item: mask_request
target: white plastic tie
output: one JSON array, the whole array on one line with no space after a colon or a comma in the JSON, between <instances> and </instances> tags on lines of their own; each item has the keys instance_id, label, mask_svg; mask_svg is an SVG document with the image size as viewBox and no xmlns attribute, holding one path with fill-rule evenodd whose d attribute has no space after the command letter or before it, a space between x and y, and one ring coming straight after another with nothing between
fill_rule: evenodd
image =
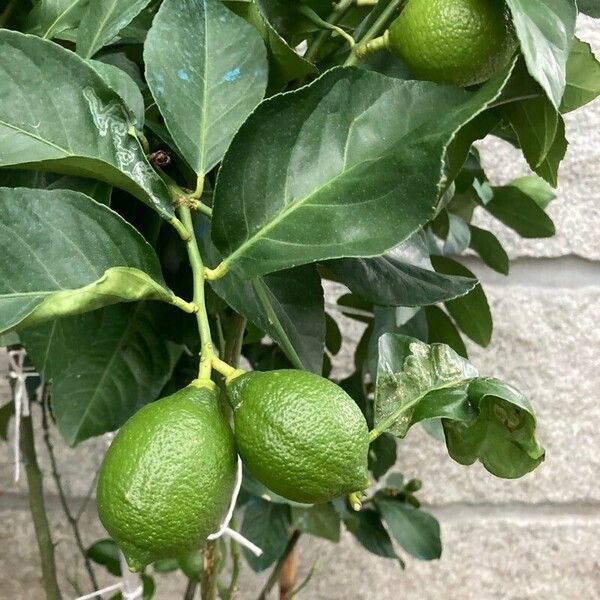
<instances>
[{"instance_id":1,"label":"white plastic tie","mask_svg":"<svg viewBox=\"0 0 600 600\"><path fill-rule=\"evenodd\" d=\"M233 515L239 494L241 489L242 479L242 461L238 455L237 462L237 469L235 486L228 511L218 531L208 536L207 540L214 540L224 535L228 536L252 552L255 556L260 557L263 553L262 549L257 546L238 532L229 528L229 524Z\"/></svg>"},{"instance_id":2,"label":"white plastic tie","mask_svg":"<svg viewBox=\"0 0 600 600\"><path fill-rule=\"evenodd\" d=\"M119 561L121 566L122 580L118 583L106 587L91 593L79 597L75 600L89 600L103 595L110 592L120 590L124 600L141 600L143 597L143 582L139 574L130 572L127 565L126 560L122 552L119 551Z\"/></svg>"},{"instance_id":3,"label":"white plastic tie","mask_svg":"<svg viewBox=\"0 0 600 600\"><path fill-rule=\"evenodd\" d=\"M19 349L8 351L9 377L15 380L14 391L15 427L14 461L15 465L15 472L14 481L18 483L20 476L20 467L21 463L20 450L20 442L21 416L30 416L30 408L26 385L26 380L31 377L38 377L38 373L32 368L24 367L26 353L25 349Z\"/></svg>"}]
</instances>

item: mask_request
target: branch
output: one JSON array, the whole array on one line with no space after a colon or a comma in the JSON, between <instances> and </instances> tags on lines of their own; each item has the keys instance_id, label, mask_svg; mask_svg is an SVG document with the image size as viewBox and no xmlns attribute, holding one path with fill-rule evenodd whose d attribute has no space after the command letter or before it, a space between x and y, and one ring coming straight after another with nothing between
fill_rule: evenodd
<instances>
[{"instance_id":1,"label":"branch","mask_svg":"<svg viewBox=\"0 0 600 600\"><path fill-rule=\"evenodd\" d=\"M208 541L204 551L204 567L201 585L201 600L216 600L217 594L218 572L217 566L218 556L216 541Z\"/></svg>"},{"instance_id":2,"label":"branch","mask_svg":"<svg viewBox=\"0 0 600 600\"><path fill-rule=\"evenodd\" d=\"M67 520L73 531L77 546L84 560L84 565L95 592L100 589L90 560L86 552L78 525L78 519L74 517L71 511L62 485L61 476L59 472L53 446L50 437L48 418L48 388L45 384L42 395L42 421L43 437L48 454L51 466L51 472L58 491L60 503Z\"/></svg>"},{"instance_id":3,"label":"branch","mask_svg":"<svg viewBox=\"0 0 600 600\"><path fill-rule=\"evenodd\" d=\"M47 600L61 600L61 594L57 581L54 549L45 507L43 488L43 477L38 465L35 447L32 420L31 416L21 416L21 429L20 446L25 462L25 469L27 478L29 503L41 562L43 585Z\"/></svg>"},{"instance_id":4,"label":"branch","mask_svg":"<svg viewBox=\"0 0 600 600\"><path fill-rule=\"evenodd\" d=\"M190 578L189 580L188 578L188 584L187 584L184 596L184 600L194 600L197 588L197 583L194 579Z\"/></svg>"},{"instance_id":5,"label":"branch","mask_svg":"<svg viewBox=\"0 0 600 600\"><path fill-rule=\"evenodd\" d=\"M301 534L298 530L294 530L290 538L283 554L279 559L272 571L266 583L258 597L257 600L267 600L267 596L278 581L284 565L288 557L292 552L297 544Z\"/></svg>"}]
</instances>

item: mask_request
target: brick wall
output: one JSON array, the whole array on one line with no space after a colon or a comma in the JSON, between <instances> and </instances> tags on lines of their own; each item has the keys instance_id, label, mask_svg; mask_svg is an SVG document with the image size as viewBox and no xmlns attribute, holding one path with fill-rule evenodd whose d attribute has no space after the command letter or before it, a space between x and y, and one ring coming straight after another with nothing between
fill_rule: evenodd
<instances>
[{"instance_id":1,"label":"brick wall","mask_svg":"<svg viewBox=\"0 0 600 600\"><path fill-rule=\"evenodd\" d=\"M426 483L421 496L441 521L444 545L443 559L432 564L409 560L405 572L392 562L369 557L349 536L338 546L310 539L301 543L303 571L318 559L316 576L300 598L324 600L355 598L422 600L458 597L462 599L600 599L600 446L598 432L600 425L600 201L600 101L567 118L570 149L562 169L559 197L549 208L559 233L553 240L523 241L498 224L493 227L513 258L511 275L506 279L492 273L472 258L468 265L481 276L495 316L495 334L489 349L470 348L471 358L483 374L493 374L515 384L530 396L539 416L539 436L547 449L547 460L537 471L518 481L497 480L477 466L465 468L451 462L442 446L416 428L399 447L399 467L409 476L418 476ZM0 453L0 600L35 600L43 597L39 583L39 566L23 483L12 483L12 447L2 443ZM54 531L59 572L67 599L90 590L52 483L47 476L48 508ZM104 440L89 441L73 452L55 440L70 504L77 510L84 501L105 448ZM516 152L500 142L485 143L481 148L488 171L499 184L527 171ZM87 544L103 535L91 501L80 520ZM335 365L338 372L344 372L359 332L353 322L347 320L347 338ZM158 599L182 598L185 582L177 577L160 579ZM600 55L600 25L582 17L579 26L581 37L592 42L596 53ZM240 598L255 598L261 579L249 574ZM45 472L49 473L41 439L37 439ZM0 384L0 401L7 397L8 387ZM6 373L5 356L0 357L0 373Z\"/></svg>"}]
</instances>

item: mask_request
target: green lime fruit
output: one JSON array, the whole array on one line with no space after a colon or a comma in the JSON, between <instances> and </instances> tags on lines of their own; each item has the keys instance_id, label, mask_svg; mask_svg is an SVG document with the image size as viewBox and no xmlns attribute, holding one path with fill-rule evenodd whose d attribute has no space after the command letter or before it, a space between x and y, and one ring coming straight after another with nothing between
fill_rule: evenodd
<instances>
[{"instance_id":1,"label":"green lime fruit","mask_svg":"<svg viewBox=\"0 0 600 600\"><path fill-rule=\"evenodd\" d=\"M170 396L147 405L128 420L115 437L104 459L100 472L97 491L98 514L103 524L125 555L131 569L136 571L158 559L179 557L201 546L209 535L218 530L229 506L235 482L237 459L233 434L221 412L214 384L195 382Z\"/></svg>"},{"instance_id":2,"label":"green lime fruit","mask_svg":"<svg viewBox=\"0 0 600 600\"><path fill-rule=\"evenodd\" d=\"M311 373L295 370L277 370L268 372L250 372L233 379L228 386L228 395L234 411L235 436L239 453L249 471L272 491L291 500L302 503L314 503L326 501L336 497L365 489L369 484L367 460L369 442L367 424L360 410L351 397L333 382Z\"/></svg>"},{"instance_id":3,"label":"green lime fruit","mask_svg":"<svg viewBox=\"0 0 600 600\"><path fill-rule=\"evenodd\" d=\"M485 81L508 63L516 47L516 40L508 9L502 0L410 0L384 36L388 50L402 59L416 77L440 83L468 86Z\"/></svg>"}]
</instances>

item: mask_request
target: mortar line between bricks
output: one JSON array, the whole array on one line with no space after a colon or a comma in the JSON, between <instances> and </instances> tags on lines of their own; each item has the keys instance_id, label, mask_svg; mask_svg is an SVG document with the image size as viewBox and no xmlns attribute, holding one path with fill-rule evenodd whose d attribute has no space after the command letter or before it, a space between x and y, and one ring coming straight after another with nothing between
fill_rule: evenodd
<instances>
[{"instance_id":1,"label":"mortar line between bricks","mask_svg":"<svg viewBox=\"0 0 600 600\"><path fill-rule=\"evenodd\" d=\"M470 522L492 520L501 521L505 520L529 522L536 521L571 522L575 520L587 521L600 519L600 502L574 501L576 502L556 503L549 502L539 503L509 502L493 503L481 503L453 502L446 504L424 504L422 508L430 512L443 522L448 523L466 521ZM0 492L0 510L15 510L28 509L26 494L15 492L5 492ZM45 495L47 505L49 510L62 510L58 495L49 493ZM83 503L84 496L69 496L67 499L74 504ZM94 509L94 503L93 498L85 512Z\"/></svg>"},{"instance_id":2,"label":"mortar line between bricks","mask_svg":"<svg viewBox=\"0 0 600 600\"><path fill-rule=\"evenodd\" d=\"M600 288L600 261L590 260L577 255L567 255L558 257L522 257L511 260L509 276L505 276L494 271L488 267L477 257L470 256L460 257L460 261L477 275L484 285L517 286L542 289L563 289L569 291L580 289Z\"/></svg>"}]
</instances>

